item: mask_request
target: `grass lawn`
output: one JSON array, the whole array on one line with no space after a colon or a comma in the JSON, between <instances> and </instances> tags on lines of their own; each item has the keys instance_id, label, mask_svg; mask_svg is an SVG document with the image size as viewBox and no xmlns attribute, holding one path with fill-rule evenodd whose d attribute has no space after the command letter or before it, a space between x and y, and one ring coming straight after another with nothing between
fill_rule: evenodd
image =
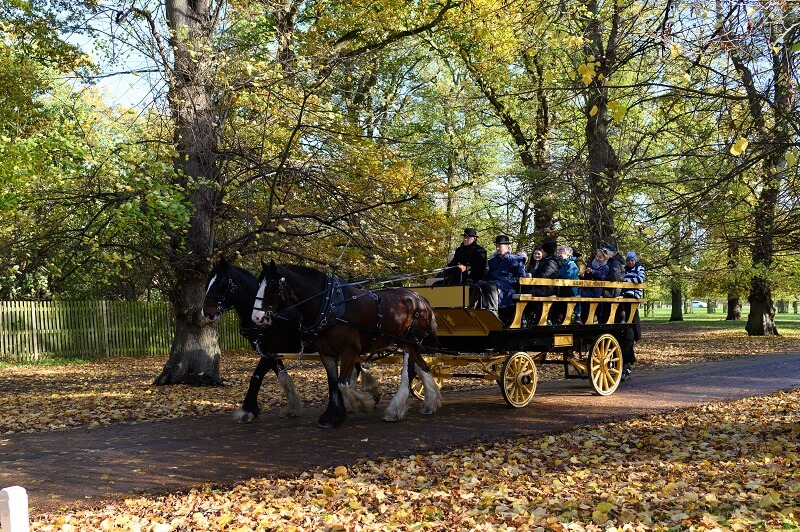
<instances>
[{"instance_id":1,"label":"grass lawn","mask_svg":"<svg viewBox=\"0 0 800 532\"><path fill-rule=\"evenodd\" d=\"M748 316L749 308L745 307L742 312L742 319L737 321L725 321L726 313L719 310L714 313L708 313L706 308L693 308L690 313L684 313L682 323L686 325L694 325L707 327L740 328L744 330ZM776 314L776 323L779 333L783 335L800 336L800 314L796 314L790 311L790 313L782 314ZM643 322L658 323L669 323L672 308L666 307L654 310L652 316L642 316Z\"/></svg>"}]
</instances>

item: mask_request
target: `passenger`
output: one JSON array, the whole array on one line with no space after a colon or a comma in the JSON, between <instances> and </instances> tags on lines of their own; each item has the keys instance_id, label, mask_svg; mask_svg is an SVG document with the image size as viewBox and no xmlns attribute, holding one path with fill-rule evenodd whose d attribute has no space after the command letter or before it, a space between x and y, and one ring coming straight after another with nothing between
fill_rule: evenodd
<instances>
[{"instance_id":1,"label":"passenger","mask_svg":"<svg viewBox=\"0 0 800 532\"><path fill-rule=\"evenodd\" d=\"M560 279L575 280L579 280L579 269L575 261L573 254L573 250L570 246L562 245L557 248L556 255L561 261L561 266L556 277ZM566 316L567 302L560 302L554 305L550 313L552 322L555 323L563 323ZM559 297L574 297L578 295L578 287L563 286L558 288L557 293Z\"/></svg>"},{"instance_id":2,"label":"passenger","mask_svg":"<svg viewBox=\"0 0 800 532\"><path fill-rule=\"evenodd\" d=\"M608 270L605 281L622 282L624 279L625 271L624 269L625 265L623 260L617 251L615 246L611 245L607 245L603 248L608 258L607 262ZM604 288L603 291L602 297L619 297L622 293L622 288Z\"/></svg>"},{"instance_id":3,"label":"passenger","mask_svg":"<svg viewBox=\"0 0 800 532\"><path fill-rule=\"evenodd\" d=\"M586 267L584 270L583 280L600 281L605 279L608 272L607 257L604 249L597 249L595 257ZM601 297L603 288L598 287L584 287L580 289L580 297L593 297L591 298ZM590 305L582 306L581 319L582 323L586 324L588 317Z\"/></svg>"},{"instance_id":4,"label":"passenger","mask_svg":"<svg viewBox=\"0 0 800 532\"><path fill-rule=\"evenodd\" d=\"M542 243L541 248L542 258L535 270L531 272L532 278L546 278L553 279L557 278L561 265L561 258L556 254L557 248L557 244L553 241L547 241ZM529 325L535 325L539 323L543 307L542 302L535 301L528 304L526 308L525 319ZM532 285L531 295L538 297L549 297L555 295L556 291L554 286L539 285Z\"/></svg>"},{"instance_id":5,"label":"passenger","mask_svg":"<svg viewBox=\"0 0 800 532\"><path fill-rule=\"evenodd\" d=\"M602 249L606 252L608 269L605 280L611 282L622 282L624 279L624 262L614 246L609 244ZM603 303L598 306L598 319L600 323L608 322L611 306ZM622 293L622 288L604 288L602 292L602 296L607 298L620 297Z\"/></svg>"},{"instance_id":6,"label":"passenger","mask_svg":"<svg viewBox=\"0 0 800 532\"><path fill-rule=\"evenodd\" d=\"M484 279L487 265L487 254L486 249L479 245L477 241L478 235L476 229L472 228L465 228L463 234L463 239L462 243L456 250L452 259L447 265L444 279L441 284L452 285L475 283Z\"/></svg>"},{"instance_id":7,"label":"passenger","mask_svg":"<svg viewBox=\"0 0 800 532\"><path fill-rule=\"evenodd\" d=\"M622 380L626 381L631 377L632 366L636 360L634 349L634 344L641 339L641 324L638 307L634 314L633 321L633 327L627 330L620 341L623 360L623 365ZM638 261L637 253L629 251L626 256L624 281L632 283L643 283L645 280L645 272L644 268ZM623 297L630 298L642 299L644 292L640 289L623 289ZM621 315L617 321L625 321L626 317L630 315L631 303L623 303Z\"/></svg>"},{"instance_id":8,"label":"passenger","mask_svg":"<svg viewBox=\"0 0 800 532\"><path fill-rule=\"evenodd\" d=\"M507 325L513 316L515 307L513 296L519 288L519 278L524 276L525 272L522 260L519 256L510 253L511 243L507 235L498 235L495 240L496 254L488 262L488 270L485 282L479 283L484 293L484 308L497 309L499 319Z\"/></svg>"},{"instance_id":9,"label":"passenger","mask_svg":"<svg viewBox=\"0 0 800 532\"><path fill-rule=\"evenodd\" d=\"M539 265L543 257L543 252L542 247L537 245L534 249L532 253L532 260L526 264L526 273L531 274ZM528 277L532 277L532 275L528 275Z\"/></svg>"},{"instance_id":10,"label":"passenger","mask_svg":"<svg viewBox=\"0 0 800 532\"><path fill-rule=\"evenodd\" d=\"M542 258L535 270L531 272L533 278L557 278L561 265L561 259L556 255L557 245L555 241L547 241L541 244L542 252ZM555 292L555 287L549 286L534 286L533 293L536 296L552 296Z\"/></svg>"}]
</instances>

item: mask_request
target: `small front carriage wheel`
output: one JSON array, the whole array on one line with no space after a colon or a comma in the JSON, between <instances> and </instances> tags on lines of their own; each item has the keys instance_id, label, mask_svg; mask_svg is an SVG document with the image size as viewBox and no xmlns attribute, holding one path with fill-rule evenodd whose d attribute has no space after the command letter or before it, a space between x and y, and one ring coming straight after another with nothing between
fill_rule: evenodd
<instances>
[{"instance_id":1,"label":"small front carriage wheel","mask_svg":"<svg viewBox=\"0 0 800 532\"><path fill-rule=\"evenodd\" d=\"M612 394L617 388L621 380L622 372L622 355L620 346L617 340L613 335L607 334L602 334L595 342L589 358L589 369L592 385L596 393L600 395L605 396Z\"/></svg>"},{"instance_id":2,"label":"small front carriage wheel","mask_svg":"<svg viewBox=\"0 0 800 532\"><path fill-rule=\"evenodd\" d=\"M535 392L538 377L535 363L532 357L526 352L517 352L507 357L503 363L499 382L504 400L512 407L519 408L526 406L531 400Z\"/></svg>"},{"instance_id":3,"label":"small front carriage wheel","mask_svg":"<svg viewBox=\"0 0 800 532\"><path fill-rule=\"evenodd\" d=\"M424 401L425 396L424 393L424 386L422 380L417 373L413 379L410 384L410 388L413 395L418 399ZM431 370L436 384L439 388L441 390L443 383L443 378Z\"/></svg>"}]
</instances>

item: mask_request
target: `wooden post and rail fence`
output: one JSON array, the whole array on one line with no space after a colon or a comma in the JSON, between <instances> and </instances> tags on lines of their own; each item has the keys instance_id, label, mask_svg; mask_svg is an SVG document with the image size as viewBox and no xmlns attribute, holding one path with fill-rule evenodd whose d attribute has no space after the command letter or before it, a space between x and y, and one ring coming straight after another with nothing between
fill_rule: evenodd
<instances>
[{"instance_id":1,"label":"wooden post and rail fence","mask_svg":"<svg viewBox=\"0 0 800 532\"><path fill-rule=\"evenodd\" d=\"M174 319L171 307L168 302L79 301L0 301L0 362L39 361L56 358L95 358L168 354L174 332ZM218 323L220 348L224 350L250 347L239 333L238 317L233 313L227 313Z\"/></svg>"}]
</instances>

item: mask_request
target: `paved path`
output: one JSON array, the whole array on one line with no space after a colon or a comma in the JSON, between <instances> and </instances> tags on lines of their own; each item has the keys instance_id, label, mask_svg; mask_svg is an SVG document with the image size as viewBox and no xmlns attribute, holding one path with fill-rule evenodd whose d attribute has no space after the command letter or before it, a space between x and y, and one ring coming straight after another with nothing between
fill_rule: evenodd
<instances>
[{"instance_id":1,"label":"paved path","mask_svg":"<svg viewBox=\"0 0 800 532\"><path fill-rule=\"evenodd\" d=\"M717 362L636 371L633 378L608 397L594 396L587 381L567 380L540 383L531 405L521 409L507 408L498 388L446 393L443 408L434 416L422 416L416 412L419 403L412 399L408 417L399 423L384 423L379 414L351 416L343 427L325 430L315 425L322 408L309 408L304 418L280 419L274 411L267 412L252 425L236 425L229 414L86 429L76 429L43 433L0 436L0 487L19 485L27 488L31 514L93 506L107 500L139 494L162 494L211 483L227 485L256 476L292 475L308 469L346 464L362 458L391 457L458 446L468 442L569 430L577 426L704 403L770 393L780 389L800 386L800 353L740 357Z\"/></svg>"}]
</instances>

